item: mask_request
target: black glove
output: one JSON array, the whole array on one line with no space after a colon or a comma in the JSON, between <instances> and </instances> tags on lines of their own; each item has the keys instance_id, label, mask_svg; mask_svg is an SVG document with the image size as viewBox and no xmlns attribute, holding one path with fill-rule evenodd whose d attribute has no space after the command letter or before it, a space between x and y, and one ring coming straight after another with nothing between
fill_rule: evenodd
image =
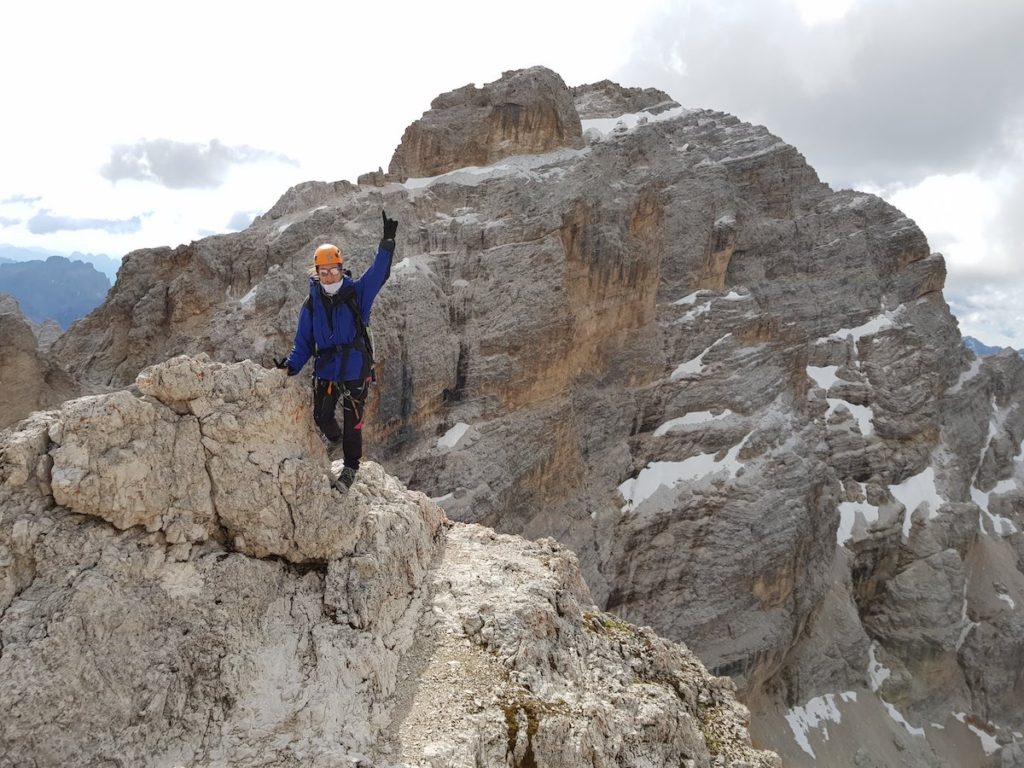
<instances>
[{"instance_id":1,"label":"black glove","mask_svg":"<svg viewBox=\"0 0 1024 768\"><path fill-rule=\"evenodd\" d=\"M383 240L394 240L397 232L398 224L397 220L391 219L387 217L386 212L382 210L383 228Z\"/></svg>"},{"instance_id":2,"label":"black glove","mask_svg":"<svg viewBox=\"0 0 1024 768\"><path fill-rule=\"evenodd\" d=\"M291 369L287 363L285 359L272 358L276 369L281 369L286 370L288 376L294 376L296 372Z\"/></svg>"}]
</instances>

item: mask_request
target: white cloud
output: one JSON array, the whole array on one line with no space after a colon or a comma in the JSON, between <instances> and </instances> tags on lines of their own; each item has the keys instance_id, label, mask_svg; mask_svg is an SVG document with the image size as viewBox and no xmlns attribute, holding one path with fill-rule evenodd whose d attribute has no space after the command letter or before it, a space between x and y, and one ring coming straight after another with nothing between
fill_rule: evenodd
<instances>
[{"instance_id":1,"label":"white cloud","mask_svg":"<svg viewBox=\"0 0 1024 768\"><path fill-rule=\"evenodd\" d=\"M61 250L87 249L119 255L132 248L189 242L203 230L220 232L235 211L266 210L291 186L302 181L347 179L388 164L406 126L424 112L437 94L467 84L496 80L504 70L543 64L560 73L569 85L609 78L627 60L634 31L663 0L635 0L627 6L602 7L524 0L496 27L476 3L462 0L433 3L393 2L386 10L370 5L297 0L288 6L257 0L240 12L235 4L181 0L172 7L108 0L98 7L60 0L49 4L16 3L5 9L5 27L20 30L0 45L0 71L22 73L31 62L31 76L10 76L5 82L4 142L0 146L0 201L16 194L41 198L35 203L70 217L125 219L153 209L137 237L86 231L33 235L25 227L5 229L5 239ZM213 136L226 146L262 147L295 159L298 165L233 165L214 195L203 189L179 191L168 196L154 184L120 180L114 189L98 173L111 159L111 147L130 147L154 135L182 145L206 145ZM134 175L156 174L151 164Z\"/></svg>"},{"instance_id":2,"label":"white cloud","mask_svg":"<svg viewBox=\"0 0 1024 768\"><path fill-rule=\"evenodd\" d=\"M247 146L228 146L214 138L207 144L179 142L167 139L140 140L133 145L117 145L112 148L109 161L101 167L100 174L112 182L128 179L155 182L172 189L199 188L216 188L223 184L232 165L263 162L280 162L295 166L299 164L285 155Z\"/></svg>"},{"instance_id":3,"label":"white cloud","mask_svg":"<svg viewBox=\"0 0 1024 768\"><path fill-rule=\"evenodd\" d=\"M992 237L996 221L1003 212L1003 190L1009 181L1005 178L984 178L976 172L965 172L960 174L928 176L915 186L881 190L882 196L913 219L928 235L931 248L945 255L950 273L989 275L1000 274L1017 269L1003 241Z\"/></svg>"},{"instance_id":4,"label":"white cloud","mask_svg":"<svg viewBox=\"0 0 1024 768\"><path fill-rule=\"evenodd\" d=\"M111 234L129 234L138 232L141 228L142 216L135 216L125 219L78 218L51 214L49 210L44 209L37 212L26 224L28 230L34 234L47 234L65 231L98 230Z\"/></svg>"},{"instance_id":5,"label":"white cloud","mask_svg":"<svg viewBox=\"0 0 1024 768\"><path fill-rule=\"evenodd\" d=\"M958 319L962 334L973 336L987 344L997 346L1010 346L1019 350L1024 348L1024 279L1017 278L991 282L983 282L948 280L945 292L947 300Z\"/></svg>"},{"instance_id":6,"label":"white cloud","mask_svg":"<svg viewBox=\"0 0 1024 768\"><path fill-rule=\"evenodd\" d=\"M791 0L792 4L796 7L802 21L809 26L815 26L823 24L833 23L843 18L858 0Z\"/></svg>"},{"instance_id":7,"label":"white cloud","mask_svg":"<svg viewBox=\"0 0 1024 768\"><path fill-rule=\"evenodd\" d=\"M259 215L260 211L235 211L225 225L226 229L232 231L238 231L246 229L252 222L257 215Z\"/></svg>"},{"instance_id":8,"label":"white cloud","mask_svg":"<svg viewBox=\"0 0 1024 768\"><path fill-rule=\"evenodd\" d=\"M960 0L910 0L813 3L823 15L810 15L811 3L795 0L693 0L670 3L645 26L634 56L621 74L629 84L660 86L686 106L721 109L766 126L803 152L827 182L843 187L865 177L880 185L916 183L927 175L958 173L973 167L999 141L1007 123L1024 113L1024 80L1011 74L1024 70L1024 3L1008 1L968 5Z\"/></svg>"}]
</instances>

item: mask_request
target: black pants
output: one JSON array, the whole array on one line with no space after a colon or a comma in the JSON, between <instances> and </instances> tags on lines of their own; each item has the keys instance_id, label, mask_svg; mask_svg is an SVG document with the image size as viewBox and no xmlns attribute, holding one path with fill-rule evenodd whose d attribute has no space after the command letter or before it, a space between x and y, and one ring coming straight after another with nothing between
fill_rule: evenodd
<instances>
[{"instance_id":1,"label":"black pants","mask_svg":"<svg viewBox=\"0 0 1024 768\"><path fill-rule=\"evenodd\" d=\"M368 382L361 380L346 381L343 385L335 382L314 378L313 403L315 423L327 439L333 443L341 441L345 466L358 469L362 451L362 432L364 407L368 391ZM338 399L342 399L343 415L343 429L337 424L336 415Z\"/></svg>"}]
</instances>

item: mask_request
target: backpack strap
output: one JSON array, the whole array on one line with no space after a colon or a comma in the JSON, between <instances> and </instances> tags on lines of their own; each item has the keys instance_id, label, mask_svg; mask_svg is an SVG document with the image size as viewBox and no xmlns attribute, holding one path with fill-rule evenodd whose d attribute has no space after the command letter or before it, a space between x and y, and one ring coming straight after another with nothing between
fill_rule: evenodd
<instances>
[{"instance_id":1,"label":"backpack strap","mask_svg":"<svg viewBox=\"0 0 1024 768\"><path fill-rule=\"evenodd\" d=\"M368 379L375 381L374 354L372 339L367 326L363 321L357 298L354 293L346 298L346 302L353 315L357 333L352 345L361 352L363 363L361 373L361 377L364 381Z\"/></svg>"}]
</instances>

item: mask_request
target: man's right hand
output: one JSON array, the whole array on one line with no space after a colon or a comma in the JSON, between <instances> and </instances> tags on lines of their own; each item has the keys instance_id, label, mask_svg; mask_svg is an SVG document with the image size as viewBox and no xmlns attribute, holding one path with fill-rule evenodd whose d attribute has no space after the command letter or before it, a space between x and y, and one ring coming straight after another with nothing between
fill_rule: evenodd
<instances>
[{"instance_id":1,"label":"man's right hand","mask_svg":"<svg viewBox=\"0 0 1024 768\"><path fill-rule=\"evenodd\" d=\"M385 211L382 210L383 230L383 240L395 240L398 226L397 220L388 218Z\"/></svg>"},{"instance_id":2,"label":"man's right hand","mask_svg":"<svg viewBox=\"0 0 1024 768\"><path fill-rule=\"evenodd\" d=\"M273 358L275 368L285 370L288 376L293 376L296 372L292 370L285 359L281 359Z\"/></svg>"}]
</instances>

